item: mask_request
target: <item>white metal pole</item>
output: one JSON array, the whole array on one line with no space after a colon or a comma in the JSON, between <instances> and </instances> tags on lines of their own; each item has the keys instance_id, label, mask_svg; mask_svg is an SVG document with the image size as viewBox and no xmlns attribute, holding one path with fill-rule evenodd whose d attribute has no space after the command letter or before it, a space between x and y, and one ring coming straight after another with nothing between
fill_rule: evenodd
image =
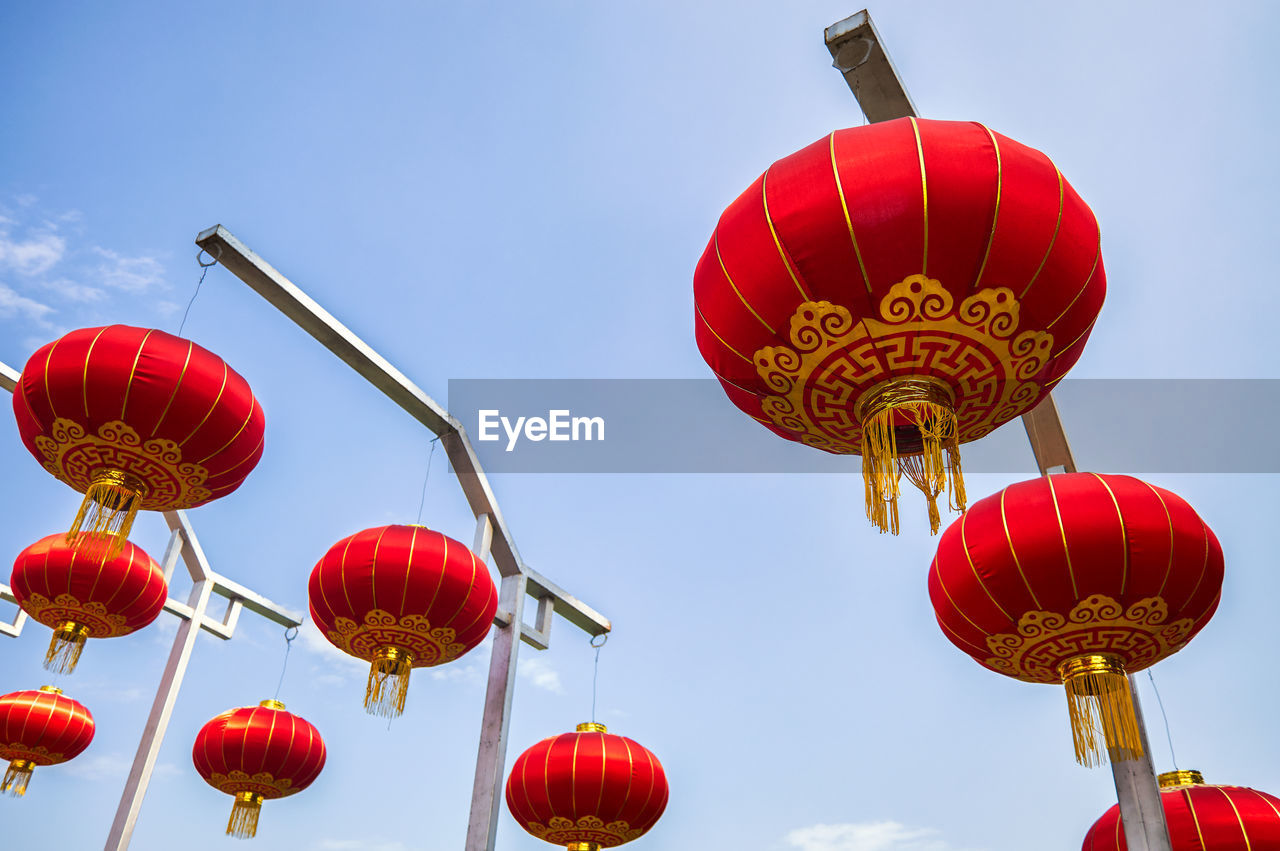
<instances>
[{"instance_id":1,"label":"white metal pole","mask_svg":"<svg viewBox=\"0 0 1280 851\"><path fill-rule=\"evenodd\" d=\"M1149 743L1135 677L1130 675L1128 679L1144 756L1136 760L1117 760L1112 753L1111 766L1122 817L1123 828L1128 848L1136 851L1172 851L1158 785L1154 772Z\"/></svg>"},{"instance_id":2,"label":"white metal pole","mask_svg":"<svg viewBox=\"0 0 1280 851\"><path fill-rule=\"evenodd\" d=\"M107 840L104 851L125 851L129 846L132 834L164 737L213 589L214 580L203 578L195 583L189 597L192 618L180 620L168 660Z\"/></svg>"},{"instance_id":3,"label":"white metal pole","mask_svg":"<svg viewBox=\"0 0 1280 851\"><path fill-rule=\"evenodd\" d=\"M508 729L513 696L524 604L527 589L525 575L503 576L500 592L499 608L510 614L510 622L496 629L492 649L465 851L493 851L502 798Z\"/></svg>"}]
</instances>

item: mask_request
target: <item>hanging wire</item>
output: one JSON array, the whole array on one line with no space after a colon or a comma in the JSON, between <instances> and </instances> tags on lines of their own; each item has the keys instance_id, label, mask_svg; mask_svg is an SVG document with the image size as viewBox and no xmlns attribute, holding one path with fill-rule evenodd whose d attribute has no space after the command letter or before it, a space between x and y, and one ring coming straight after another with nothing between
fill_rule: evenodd
<instances>
[{"instance_id":1,"label":"hanging wire","mask_svg":"<svg viewBox=\"0 0 1280 851\"><path fill-rule=\"evenodd\" d=\"M431 469L432 460L440 437L438 436L431 441L431 447L421 492L420 503L417 514L416 524L421 525L422 515L425 503L425 497Z\"/></svg>"},{"instance_id":2,"label":"hanging wire","mask_svg":"<svg viewBox=\"0 0 1280 851\"><path fill-rule=\"evenodd\" d=\"M202 270L194 292L188 303L178 330L178 336L181 336L191 309L207 274L208 269L219 262L221 254L221 249L219 246L217 256L213 256L207 263L200 259L207 253L203 248L198 254L196 259Z\"/></svg>"},{"instance_id":3,"label":"hanging wire","mask_svg":"<svg viewBox=\"0 0 1280 851\"><path fill-rule=\"evenodd\" d=\"M608 637L608 632L592 636L589 640L590 646L595 649L595 653L593 675L591 722L596 724L597 691L598 681L598 672L600 652L601 648L607 643ZM596 641L597 639L601 639L597 645Z\"/></svg>"},{"instance_id":4,"label":"hanging wire","mask_svg":"<svg viewBox=\"0 0 1280 851\"><path fill-rule=\"evenodd\" d=\"M1171 731L1165 710L1158 688L1156 685L1152 671L1148 668L1148 677L1156 697L1162 715L1174 769L1178 770L1178 764L1171 734Z\"/></svg>"},{"instance_id":5,"label":"hanging wire","mask_svg":"<svg viewBox=\"0 0 1280 851\"><path fill-rule=\"evenodd\" d=\"M274 697L274 699L278 701L287 668L292 643L297 637L299 633L299 627L292 627L285 630L286 649L280 675Z\"/></svg>"}]
</instances>

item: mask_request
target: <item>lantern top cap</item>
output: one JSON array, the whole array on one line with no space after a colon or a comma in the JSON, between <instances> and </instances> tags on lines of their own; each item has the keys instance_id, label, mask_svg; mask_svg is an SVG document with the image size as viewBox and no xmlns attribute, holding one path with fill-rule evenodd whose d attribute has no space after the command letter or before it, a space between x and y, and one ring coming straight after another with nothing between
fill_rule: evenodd
<instances>
[{"instance_id":1,"label":"lantern top cap","mask_svg":"<svg viewBox=\"0 0 1280 851\"><path fill-rule=\"evenodd\" d=\"M1196 770L1175 770L1157 775L1160 789L1194 785L1201 785L1205 783L1202 773Z\"/></svg>"},{"instance_id":2,"label":"lantern top cap","mask_svg":"<svg viewBox=\"0 0 1280 851\"><path fill-rule=\"evenodd\" d=\"M262 707L277 710L284 710L286 705L282 702L274 699L260 701L259 706Z\"/></svg>"},{"instance_id":3,"label":"lantern top cap","mask_svg":"<svg viewBox=\"0 0 1280 851\"><path fill-rule=\"evenodd\" d=\"M606 733L607 729L606 725L594 722L585 722L577 725L576 730L578 732L593 732Z\"/></svg>"},{"instance_id":4,"label":"lantern top cap","mask_svg":"<svg viewBox=\"0 0 1280 851\"><path fill-rule=\"evenodd\" d=\"M61 688L50 685L44 685L39 688L40 693L41 692L58 695L64 694Z\"/></svg>"}]
</instances>

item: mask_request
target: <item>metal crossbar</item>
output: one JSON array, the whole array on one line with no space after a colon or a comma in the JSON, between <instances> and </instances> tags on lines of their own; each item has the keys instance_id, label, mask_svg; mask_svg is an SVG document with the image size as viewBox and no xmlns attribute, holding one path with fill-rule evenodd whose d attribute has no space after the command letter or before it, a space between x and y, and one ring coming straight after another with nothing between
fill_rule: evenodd
<instances>
[{"instance_id":1,"label":"metal crossbar","mask_svg":"<svg viewBox=\"0 0 1280 851\"><path fill-rule=\"evenodd\" d=\"M198 234L196 244L439 438L477 522L474 550L484 560L491 554L500 576L497 628L491 656L465 851L493 851L504 779L507 737L516 673L519 639L538 650L548 649L553 615L558 615L593 637L610 631L611 624L606 618L525 564L472 445L461 423L376 351L220 224ZM534 626L523 622L526 597L538 601Z\"/></svg>"}]
</instances>

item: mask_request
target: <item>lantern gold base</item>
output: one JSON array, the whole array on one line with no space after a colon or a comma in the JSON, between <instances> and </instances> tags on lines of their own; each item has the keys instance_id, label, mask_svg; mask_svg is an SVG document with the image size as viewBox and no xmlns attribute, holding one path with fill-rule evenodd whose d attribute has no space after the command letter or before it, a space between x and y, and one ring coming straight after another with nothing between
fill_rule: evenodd
<instances>
[{"instance_id":1,"label":"lantern gold base","mask_svg":"<svg viewBox=\"0 0 1280 851\"><path fill-rule=\"evenodd\" d=\"M567 845L567 851L600 851L602 846L598 843L592 842L574 842Z\"/></svg>"},{"instance_id":2,"label":"lantern gold base","mask_svg":"<svg viewBox=\"0 0 1280 851\"><path fill-rule=\"evenodd\" d=\"M16 797L21 797L25 795L36 764L30 760L20 759L14 759L10 763L0 784L0 792Z\"/></svg>"},{"instance_id":3,"label":"lantern gold base","mask_svg":"<svg viewBox=\"0 0 1280 851\"><path fill-rule=\"evenodd\" d=\"M74 621L67 620L60 623L54 630L44 661L45 669L55 673L68 674L74 671L84 649L90 628Z\"/></svg>"},{"instance_id":4,"label":"lantern gold base","mask_svg":"<svg viewBox=\"0 0 1280 851\"><path fill-rule=\"evenodd\" d=\"M910 376L889 379L872 387L859 397L854 413L862 427L861 449L867 516L880 532L899 533L898 499L900 478L904 476L926 495L931 532L937 534L941 523L937 497L946 489L950 509L964 511L967 502L958 447L958 425L953 392L946 383L928 376Z\"/></svg>"},{"instance_id":5,"label":"lantern gold base","mask_svg":"<svg viewBox=\"0 0 1280 851\"><path fill-rule=\"evenodd\" d=\"M1107 761L1108 754L1115 762L1142 758L1143 752L1132 696L1123 662L1119 657L1108 654L1089 654L1071 658L1058 667L1068 693L1068 705L1077 762L1086 766L1097 766Z\"/></svg>"},{"instance_id":6,"label":"lantern gold base","mask_svg":"<svg viewBox=\"0 0 1280 851\"><path fill-rule=\"evenodd\" d=\"M1175 770L1169 772L1165 772L1158 775L1157 780L1161 789L1172 788L1194 785L1203 785L1205 781L1201 772L1194 770Z\"/></svg>"},{"instance_id":7,"label":"lantern gold base","mask_svg":"<svg viewBox=\"0 0 1280 851\"><path fill-rule=\"evenodd\" d=\"M240 792L235 794L235 799L225 834L240 838L253 838L256 834L261 808L264 796L253 792Z\"/></svg>"},{"instance_id":8,"label":"lantern gold base","mask_svg":"<svg viewBox=\"0 0 1280 851\"><path fill-rule=\"evenodd\" d=\"M410 652L395 647L384 647L378 649L371 663L364 705L369 714L389 718L399 717L403 712L406 704L408 687L414 659Z\"/></svg>"},{"instance_id":9,"label":"lantern gold base","mask_svg":"<svg viewBox=\"0 0 1280 851\"><path fill-rule=\"evenodd\" d=\"M104 562L121 552L148 489L142 481L122 471L110 469L100 469L94 473L70 530L67 534L66 541L88 557Z\"/></svg>"}]
</instances>

